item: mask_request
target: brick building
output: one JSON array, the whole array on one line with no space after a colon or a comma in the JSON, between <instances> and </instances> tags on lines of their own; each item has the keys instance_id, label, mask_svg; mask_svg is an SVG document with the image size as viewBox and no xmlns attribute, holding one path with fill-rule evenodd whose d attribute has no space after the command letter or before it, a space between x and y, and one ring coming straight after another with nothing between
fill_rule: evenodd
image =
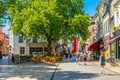
<instances>
[{"instance_id":1,"label":"brick building","mask_svg":"<svg viewBox=\"0 0 120 80\"><path fill-rule=\"evenodd\" d=\"M1 26L0 29L0 49L2 52L2 54L7 54L8 52L7 48L8 50L7 46L8 48L8 45L9 44L8 41L9 43L8 39L6 38L5 37L5 33L3 33L2 28Z\"/></svg>"}]
</instances>

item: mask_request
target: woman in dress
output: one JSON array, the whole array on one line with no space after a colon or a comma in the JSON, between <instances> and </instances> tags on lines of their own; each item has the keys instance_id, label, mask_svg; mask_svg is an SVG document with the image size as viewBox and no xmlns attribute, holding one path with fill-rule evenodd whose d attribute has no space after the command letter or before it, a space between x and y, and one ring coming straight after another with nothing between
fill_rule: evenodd
<instances>
[{"instance_id":1,"label":"woman in dress","mask_svg":"<svg viewBox=\"0 0 120 80\"><path fill-rule=\"evenodd\" d=\"M99 59L101 66L101 74L104 74L105 72L104 66L106 65L105 56L105 55L104 51L101 51L101 54Z\"/></svg>"}]
</instances>

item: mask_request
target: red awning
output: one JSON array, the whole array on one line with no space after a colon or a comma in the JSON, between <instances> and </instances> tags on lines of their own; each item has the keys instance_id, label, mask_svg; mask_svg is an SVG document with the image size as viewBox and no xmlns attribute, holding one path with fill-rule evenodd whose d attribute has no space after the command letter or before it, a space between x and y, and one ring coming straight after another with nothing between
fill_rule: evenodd
<instances>
[{"instance_id":1,"label":"red awning","mask_svg":"<svg viewBox=\"0 0 120 80\"><path fill-rule=\"evenodd\" d=\"M98 42L95 42L88 47L88 51L98 50Z\"/></svg>"}]
</instances>

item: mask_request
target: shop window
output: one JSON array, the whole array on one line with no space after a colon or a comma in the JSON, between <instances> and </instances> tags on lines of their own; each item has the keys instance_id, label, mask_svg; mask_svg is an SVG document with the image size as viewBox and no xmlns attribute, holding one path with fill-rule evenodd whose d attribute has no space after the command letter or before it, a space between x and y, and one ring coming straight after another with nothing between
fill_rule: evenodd
<instances>
[{"instance_id":1,"label":"shop window","mask_svg":"<svg viewBox=\"0 0 120 80\"><path fill-rule=\"evenodd\" d=\"M25 54L25 47L20 47L20 54Z\"/></svg>"}]
</instances>

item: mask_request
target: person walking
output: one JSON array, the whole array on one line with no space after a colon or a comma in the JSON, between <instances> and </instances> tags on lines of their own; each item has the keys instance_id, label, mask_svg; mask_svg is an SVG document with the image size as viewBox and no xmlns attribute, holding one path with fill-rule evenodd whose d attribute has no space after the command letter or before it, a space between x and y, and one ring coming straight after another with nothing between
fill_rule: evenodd
<instances>
[{"instance_id":1,"label":"person walking","mask_svg":"<svg viewBox=\"0 0 120 80\"><path fill-rule=\"evenodd\" d=\"M14 54L12 52L12 62L13 64L15 60L14 59Z\"/></svg>"},{"instance_id":2,"label":"person walking","mask_svg":"<svg viewBox=\"0 0 120 80\"><path fill-rule=\"evenodd\" d=\"M99 61L101 65L101 74L105 74L105 70L104 67L106 64L105 55L104 51L101 51L101 54L99 58Z\"/></svg>"},{"instance_id":3,"label":"person walking","mask_svg":"<svg viewBox=\"0 0 120 80\"><path fill-rule=\"evenodd\" d=\"M77 52L76 55L76 63L80 65L81 58L82 52L80 51L81 52Z\"/></svg>"},{"instance_id":4,"label":"person walking","mask_svg":"<svg viewBox=\"0 0 120 80\"><path fill-rule=\"evenodd\" d=\"M86 61L87 63L87 52L84 52L83 57L84 55L84 64L87 65Z\"/></svg>"},{"instance_id":5,"label":"person walking","mask_svg":"<svg viewBox=\"0 0 120 80\"><path fill-rule=\"evenodd\" d=\"M2 51L0 49L0 63L2 59Z\"/></svg>"},{"instance_id":6,"label":"person walking","mask_svg":"<svg viewBox=\"0 0 120 80\"><path fill-rule=\"evenodd\" d=\"M87 61L90 61L90 57L91 53L89 52L88 51L87 57Z\"/></svg>"},{"instance_id":7,"label":"person walking","mask_svg":"<svg viewBox=\"0 0 120 80\"><path fill-rule=\"evenodd\" d=\"M11 51L8 55L8 64L10 64L11 66L12 62L12 54Z\"/></svg>"},{"instance_id":8,"label":"person walking","mask_svg":"<svg viewBox=\"0 0 120 80\"><path fill-rule=\"evenodd\" d=\"M68 51L67 47L64 47L64 52L66 60L67 63L68 61L68 54L69 56Z\"/></svg>"},{"instance_id":9,"label":"person walking","mask_svg":"<svg viewBox=\"0 0 120 80\"><path fill-rule=\"evenodd\" d=\"M69 54L70 62L72 62L72 53L70 52Z\"/></svg>"}]
</instances>

